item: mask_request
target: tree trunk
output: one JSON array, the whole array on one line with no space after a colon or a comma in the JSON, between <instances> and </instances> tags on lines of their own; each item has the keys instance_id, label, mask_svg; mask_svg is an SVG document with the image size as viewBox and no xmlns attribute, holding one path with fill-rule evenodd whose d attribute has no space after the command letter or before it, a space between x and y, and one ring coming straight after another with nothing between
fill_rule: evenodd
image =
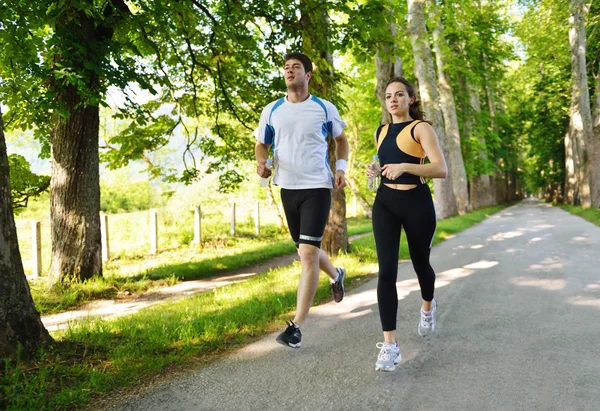
<instances>
[{"instance_id":1,"label":"tree trunk","mask_svg":"<svg viewBox=\"0 0 600 411\"><path fill-rule=\"evenodd\" d=\"M427 117L432 123L438 137L441 150L446 160L450 173L452 173L452 166L448 144L445 134L442 114L440 110L432 55L425 24L424 4L425 0L408 0L408 31L412 45L414 57L415 75L418 80L420 94ZM434 194L437 216L441 219L451 216L456 215L458 211L451 178L434 179Z\"/></svg>"},{"instance_id":2,"label":"tree trunk","mask_svg":"<svg viewBox=\"0 0 600 411\"><path fill-rule=\"evenodd\" d=\"M592 176L591 181L591 202L593 207L600 208L600 64L598 70L596 77L596 82L593 106L593 121L592 125L593 129L592 138L589 149Z\"/></svg>"},{"instance_id":3,"label":"tree trunk","mask_svg":"<svg viewBox=\"0 0 600 411\"><path fill-rule=\"evenodd\" d=\"M3 129L2 114L0 110L0 282L2 286L0 294L0 358L7 358L16 353L20 344L28 352L44 344L52 342L51 338L41 321L40 316L33 302L23 268L17 237L12 205L7 152Z\"/></svg>"},{"instance_id":4,"label":"tree trunk","mask_svg":"<svg viewBox=\"0 0 600 411\"><path fill-rule=\"evenodd\" d=\"M329 49L329 34L328 29L330 25L326 5L319 1L313 0L302 0L300 4L303 47L303 52L314 59L316 55L316 69L311 83L312 88L323 98L330 100L335 96L335 85L333 67L333 57ZM349 245L346 220L346 198L344 190L340 190L333 188L331 192L331 205L329 217L321 244L321 248L330 255L336 255L341 251L346 253L349 249ZM328 135L328 151L331 170L335 173L335 149L336 145L332 137Z\"/></svg>"},{"instance_id":5,"label":"tree trunk","mask_svg":"<svg viewBox=\"0 0 600 411\"><path fill-rule=\"evenodd\" d=\"M372 218L372 207L368 203L365 198L361 195L356 182L352 177L347 177L346 179L349 187L353 193L354 196L356 197L368 218Z\"/></svg>"},{"instance_id":6,"label":"tree trunk","mask_svg":"<svg viewBox=\"0 0 600 411\"><path fill-rule=\"evenodd\" d=\"M279 226L282 228L286 226L285 225L284 212L280 203L276 201L273 191L273 186L274 185L270 184L269 185L266 191L267 191L267 196L270 204L275 208L279 222Z\"/></svg>"},{"instance_id":7,"label":"tree trunk","mask_svg":"<svg viewBox=\"0 0 600 411\"><path fill-rule=\"evenodd\" d=\"M377 84L375 93L381 107L382 113L382 119L381 124L391 123L392 118L387 110L385 102L385 90L387 81L394 77L403 77L403 72L402 61L394 41L390 44L384 44L377 50L375 58L376 66L376 74ZM395 39L397 35L397 29L394 23L390 22L388 26L390 39ZM393 2L385 8L384 12L393 16Z\"/></svg>"},{"instance_id":8,"label":"tree trunk","mask_svg":"<svg viewBox=\"0 0 600 411\"><path fill-rule=\"evenodd\" d=\"M441 23L434 0L431 7L434 19L437 23L433 33L433 42L436 59L441 108L443 115L446 135L450 159L452 166L450 175L459 214L464 214L470 210L466 173L462 154L460 136L455 104L454 97L449 74L446 68L446 62L444 45L446 40L443 37Z\"/></svg>"},{"instance_id":9,"label":"tree trunk","mask_svg":"<svg viewBox=\"0 0 600 411\"><path fill-rule=\"evenodd\" d=\"M589 94L586 69L586 42L584 16L588 7L584 0L571 0L570 11L571 9L569 36L571 52L572 84L572 93L570 111L570 119L568 133L565 140L566 157L569 161L567 168L566 184L567 202L586 207L591 206L590 185L590 169L588 147L592 139L592 124Z\"/></svg>"},{"instance_id":10,"label":"tree trunk","mask_svg":"<svg viewBox=\"0 0 600 411\"><path fill-rule=\"evenodd\" d=\"M78 86L87 90L79 90L73 85L65 85L60 80L52 82L51 87L55 93L57 101L62 104L67 115L56 114L54 127L50 137L52 152L52 170L50 196L51 210L52 257L49 275L53 284L67 284L71 281L85 280L95 275L102 275L100 216L99 155L99 108L97 104L101 96L100 80L94 70L83 68L83 62L75 61L68 54L58 50L55 56L55 64L72 65L76 72L85 73L86 86ZM101 27L89 18L83 11L79 11L76 19L66 13L64 19L58 22L55 29L57 39L61 41L60 46L67 50L71 48L88 50L91 57L101 61L109 50L102 48L107 36L112 36L112 32ZM83 99L79 93L96 94L96 102L90 102L91 97ZM79 37L73 38L75 32L79 33Z\"/></svg>"},{"instance_id":11,"label":"tree trunk","mask_svg":"<svg viewBox=\"0 0 600 411\"><path fill-rule=\"evenodd\" d=\"M392 118L387 110L385 100L385 90L387 81L393 77L394 65L392 61L387 57L380 57L381 54L385 55L385 51L378 50L375 57L376 71L376 77L377 83L375 93L381 107L381 111L382 115L381 120L381 124L392 123Z\"/></svg>"},{"instance_id":12,"label":"tree trunk","mask_svg":"<svg viewBox=\"0 0 600 411\"><path fill-rule=\"evenodd\" d=\"M493 197L496 197L496 190L492 190L492 181L495 185L496 181L493 175L489 176L485 174L482 174L480 170L476 170L476 174L471 177L470 186L470 203L473 209L476 209L488 206L491 202L492 191L494 191ZM477 129L473 126L478 122L481 115L481 106L479 96L479 91L477 86L467 81L466 86L469 97L469 101L473 115L473 120L469 120L466 127L471 137L473 133L479 141L481 146L479 152L475 155L481 157L484 161L487 160L487 153L485 136Z\"/></svg>"},{"instance_id":13,"label":"tree trunk","mask_svg":"<svg viewBox=\"0 0 600 411\"><path fill-rule=\"evenodd\" d=\"M482 60L483 58L484 72L485 90L487 95L488 101L488 107L490 115L490 127L496 131L496 103L493 86L488 74L486 61L487 57L485 53L483 53ZM498 199L495 190L489 190L487 195L485 199L485 205L487 206L494 205L498 204ZM490 182L487 185L492 186L495 180L494 173L491 175L486 175L482 177ZM487 149L485 154L487 159ZM510 197L510 192L508 194Z\"/></svg>"}]
</instances>

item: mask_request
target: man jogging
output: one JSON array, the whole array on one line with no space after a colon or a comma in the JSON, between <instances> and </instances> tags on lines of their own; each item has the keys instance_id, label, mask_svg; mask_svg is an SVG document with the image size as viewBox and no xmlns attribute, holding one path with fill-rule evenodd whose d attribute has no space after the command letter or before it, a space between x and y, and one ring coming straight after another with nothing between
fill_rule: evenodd
<instances>
[{"instance_id":1,"label":"man jogging","mask_svg":"<svg viewBox=\"0 0 600 411\"><path fill-rule=\"evenodd\" d=\"M348 142L343 130L346 125L333 104L309 94L308 89L313 69L311 59L300 53L290 53L284 57L284 76L288 91L287 96L268 104L262 112L259 125L254 134L257 140L255 151L257 163L257 174L261 177L269 177L272 171L266 165L270 148L273 147L273 184L281 186L281 198L291 236L296 245L301 262L302 272L298 287L296 313L294 319L277 338L278 343L295 348L301 347L302 330L317 289L320 269L330 277L334 300L339 303L344 295L344 281L346 273L343 267L334 267L326 254L320 247L330 208L332 188L342 189L345 185L345 171L348 154ZM328 133L333 137L336 143L336 170L334 175L328 162Z\"/></svg>"}]
</instances>

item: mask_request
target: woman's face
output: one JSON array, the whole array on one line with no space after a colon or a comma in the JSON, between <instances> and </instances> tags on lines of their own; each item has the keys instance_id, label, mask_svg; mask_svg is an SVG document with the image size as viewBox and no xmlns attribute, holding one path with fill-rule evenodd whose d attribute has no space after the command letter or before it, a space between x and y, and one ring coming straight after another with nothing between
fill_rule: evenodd
<instances>
[{"instance_id":1,"label":"woman's face","mask_svg":"<svg viewBox=\"0 0 600 411\"><path fill-rule=\"evenodd\" d=\"M388 85L386 89L385 100L386 98L386 107L389 113L394 116L401 117L408 114L409 106L414 100L414 98L410 97L405 85L400 82L395 82Z\"/></svg>"}]
</instances>

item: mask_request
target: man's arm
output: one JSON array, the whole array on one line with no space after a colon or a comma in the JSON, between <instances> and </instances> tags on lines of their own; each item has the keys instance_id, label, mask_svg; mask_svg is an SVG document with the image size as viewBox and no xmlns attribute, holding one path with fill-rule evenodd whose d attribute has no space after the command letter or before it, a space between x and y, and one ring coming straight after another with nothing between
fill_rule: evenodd
<instances>
[{"instance_id":1,"label":"man's arm","mask_svg":"<svg viewBox=\"0 0 600 411\"><path fill-rule=\"evenodd\" d=\"M257 174L261 177L267 177L271 176L272 171L265 165L268 158L269 148L270 150L270 144L265 144L257 141L255 147L255 155L257 162Z\"/></svg>"},{"instance_id":2,"label":"man's arm","mask_svg":"<svg viewBox=\"0 0 600 411\"><path fill-rule=\"evenodd\" d=\"M349 145L348 140L343 130L339 136L335 137L334 141L336 142L336 163L335 182L336 188L341 189L346 185L345 174L346 166L346 162L348 158L349 149Z\"/></svg>"}]
</instances>

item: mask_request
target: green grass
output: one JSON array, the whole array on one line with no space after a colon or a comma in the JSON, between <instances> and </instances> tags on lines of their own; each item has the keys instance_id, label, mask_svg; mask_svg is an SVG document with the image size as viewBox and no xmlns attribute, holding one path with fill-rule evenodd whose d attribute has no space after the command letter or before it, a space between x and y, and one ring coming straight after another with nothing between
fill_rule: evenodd
<instances>
[{"instance_id":1,"label":"green grass","mask_svg":"<svg viewBox=\"0 0 600 411\"><path fill-rule=\"evenodd\" d=\"M42 410L82 409L92 400L97 404L108 396L111 391L134 386L142 380L179 367L189 368L191 364L209 361L221 353L235 349L279 327L283 318L290 318L296 302L296 292L300 269L298 262L290 266L277 268L243 282L234 284L172 303L163 303L129 316L107 321L95 320L80 323L66 331L53 334L57 342L54 346L39 351L33 358L5 361L0 376L0 408L11 410L33 409ZM377 267L372 234L355 241L351 246L351 252L334 259L335 264L354 267L348 273L347 287L348 291L376 276ZM438 222L437 242L468 227L502 208L494 207L463 216ZM327 279L322 276L314 304L323 303L331 298Z\"/></svg>"},{"instance_id":2,"label":"green grass","mask_svg":"<svg viewBox=\"0 0 600 411\"><path fill-rule=\"evenodd\" d=\"M575 215L579 216L592 223L600 227L600 209L592 208L584 208L579 206L575 206L563 204L559 205L559 207L568 212Z\"/></svg>"},{"instance_id":3,"label":"green grass","mask_svg":"<svg viewBox=\"0 0 600 411\"><path fill-rule=\"evenodd\" d=\"M180 281L199 279L210 277L265 261L278 256L295 252L295 247L287 232L272 225L263 227L261 236L249 233L244 233L237 237L215 236L200 247L194 246L183 246L164 251L155 256L133 257L115 259L104 265L104 277L97 277L63 290L47 288L44 278L37 280L31 284L31 290L37 309L42 315L56 313L75 308L95 299L114 298L123 292L136 293L143 292L153 288L172 285ZM365 217L348 218L348 233L352 235L371 231L371 221Z\"/></svg>"}]
</instances>

